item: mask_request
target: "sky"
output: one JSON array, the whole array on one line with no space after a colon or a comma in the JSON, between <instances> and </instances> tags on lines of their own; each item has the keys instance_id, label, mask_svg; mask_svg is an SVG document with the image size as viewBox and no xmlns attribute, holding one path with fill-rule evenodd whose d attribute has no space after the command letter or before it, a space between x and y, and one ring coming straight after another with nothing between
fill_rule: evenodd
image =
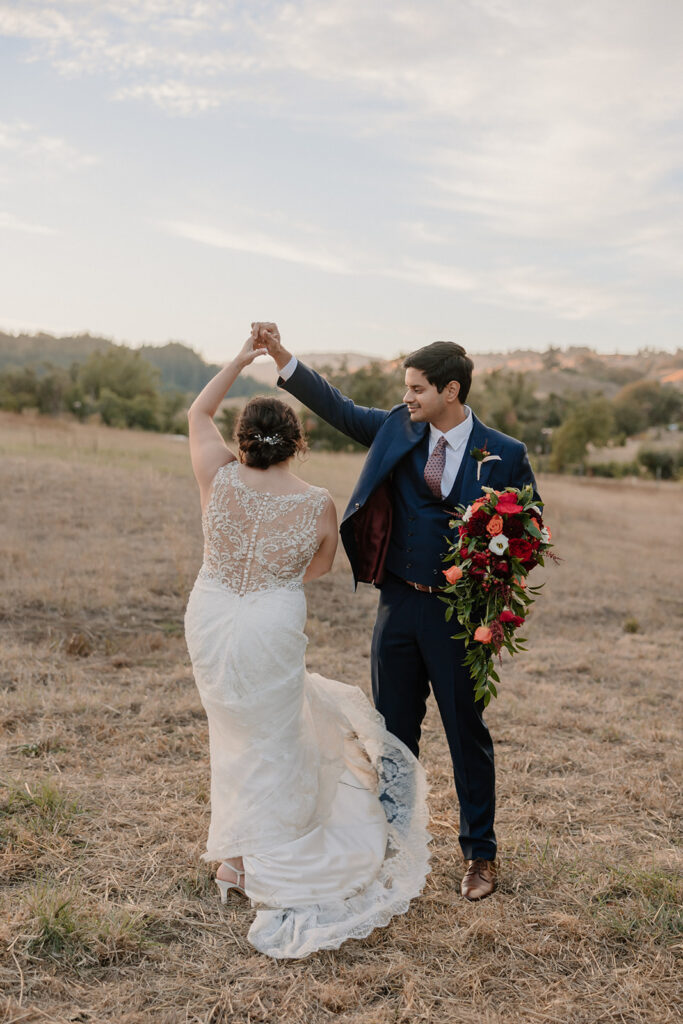
<instances>
[{"instance_id":1,"label":"sky","mask_svg":"<svg viewBox=\"0 0 683 1024\"><path fill-rule=\"evenodd\" d=\"M390 358L440 338L458 341L471 352L578 345L619 352L680 347L683 257L683 4L669 0L332 0L191 2L187 0L0 0L0 330L97 333L132 345L182 340L213 361L227 360L239 349L253 320L277 321L285 344L294 352L356 351Z\"/></svg>"}]
</instances>

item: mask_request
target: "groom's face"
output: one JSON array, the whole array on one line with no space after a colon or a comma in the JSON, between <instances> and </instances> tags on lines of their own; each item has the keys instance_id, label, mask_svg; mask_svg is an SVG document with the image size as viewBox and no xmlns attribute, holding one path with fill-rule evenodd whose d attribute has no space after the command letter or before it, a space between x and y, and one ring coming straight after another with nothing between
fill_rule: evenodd
<instances>
[{"instance_id":1,"label":"groom's face","mask_svg":"<svg viewBox=\"0 0 683 1024\"><path fill-rule=\"evenodd\" d=\"M413 367L406 368L405 379L406 390L403 401L409 409L411 422L435 422L441 418L446 407L446 389L440 393L421 371Z\"/></svg>"}]
</instances>

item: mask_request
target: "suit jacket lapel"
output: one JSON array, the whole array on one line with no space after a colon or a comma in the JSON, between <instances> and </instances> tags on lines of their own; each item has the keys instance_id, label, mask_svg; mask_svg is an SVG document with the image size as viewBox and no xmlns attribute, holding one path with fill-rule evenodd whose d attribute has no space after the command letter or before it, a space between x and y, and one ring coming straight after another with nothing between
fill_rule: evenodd
<instances>
[{"instance_id":1,"label":"suit jacket lapel","mask_svg":"<svg viewBox=\"0 0 683 1024\"><path fill-rule=\"evenodd\" d=\"M494 463L493 461L481 464L479 477L477 481L477 471L479 464L471 453L474 448L482 449L488 447L490 454L498 454L496 447L487 443L488 428L473 414L473 426L463 459L464 463L464 469L460 481L460 485L456 494L452 492L450 497L456 499L459 504L468 504L482 493L481 488L486 485Z\"/></svg>"},{"instance_id":2,"label":"suit jacket lapel","mask_svg":"<svg viewBox=\"0 0 683 1024\"><path fill-rule=\"evenodd\" d=\"M429 428L427 423L419 423L413 424L408 416L401 425L401 431L396 434L391 443L382 457L377 473L380 479L384 478L404 456L423 440Z\"/></svg>"},{"instance_id":3,"label":"suit jacket lapel","mask_svg":"<svg viewBox=\"0 0 683 1024\"><path fill-rule=\"evenodd\" d=\"M371 448L355 488L341 522L345 522L352 516L367 502L371 495L388 476L397 463L423 439L428 428L426 423L412 424L406 410L405 419L400 419L389 436L389 444L376 452Z\"/></svg>"}]
</instances>

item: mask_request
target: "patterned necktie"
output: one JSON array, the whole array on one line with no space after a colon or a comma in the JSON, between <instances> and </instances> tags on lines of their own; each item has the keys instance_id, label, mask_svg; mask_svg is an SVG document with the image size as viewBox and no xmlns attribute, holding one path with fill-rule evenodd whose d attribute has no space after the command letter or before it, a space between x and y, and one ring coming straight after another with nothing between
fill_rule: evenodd
<instances>
[{"instance_id":1,"label":"patterned necktie","mask_svg":"<svg viewBox=\"0 0 683 1024\"><path fill-rule=\"evenodd\" d=\"M442 436L438 441L434 449L426 462L424 470L424 478L428 486L435 497L442 499L442 494L441 483L446 461L446 439Z\"/></svg>"}]
</instances>

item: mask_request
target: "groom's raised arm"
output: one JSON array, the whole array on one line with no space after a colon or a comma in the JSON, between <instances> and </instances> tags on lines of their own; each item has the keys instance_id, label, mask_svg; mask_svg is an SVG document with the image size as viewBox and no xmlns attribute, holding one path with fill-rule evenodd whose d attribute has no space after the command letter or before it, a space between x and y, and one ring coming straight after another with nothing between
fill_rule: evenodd
<instances>
[{"instance_id":1,"label":"groom's raised arm","mask_svg":"<svg viewBox=\"0 0 683 1024\"><path fill-rule=\"evenodd\" d=\"M282 346L274 325L263 324L259 337L267 346L281 374L278 380L278 385L293 395L315 414L343 433L368 448L388 415L388 411L359 406L326 381L320 374L297 360Z\"/></svg>"}]
</instances>

